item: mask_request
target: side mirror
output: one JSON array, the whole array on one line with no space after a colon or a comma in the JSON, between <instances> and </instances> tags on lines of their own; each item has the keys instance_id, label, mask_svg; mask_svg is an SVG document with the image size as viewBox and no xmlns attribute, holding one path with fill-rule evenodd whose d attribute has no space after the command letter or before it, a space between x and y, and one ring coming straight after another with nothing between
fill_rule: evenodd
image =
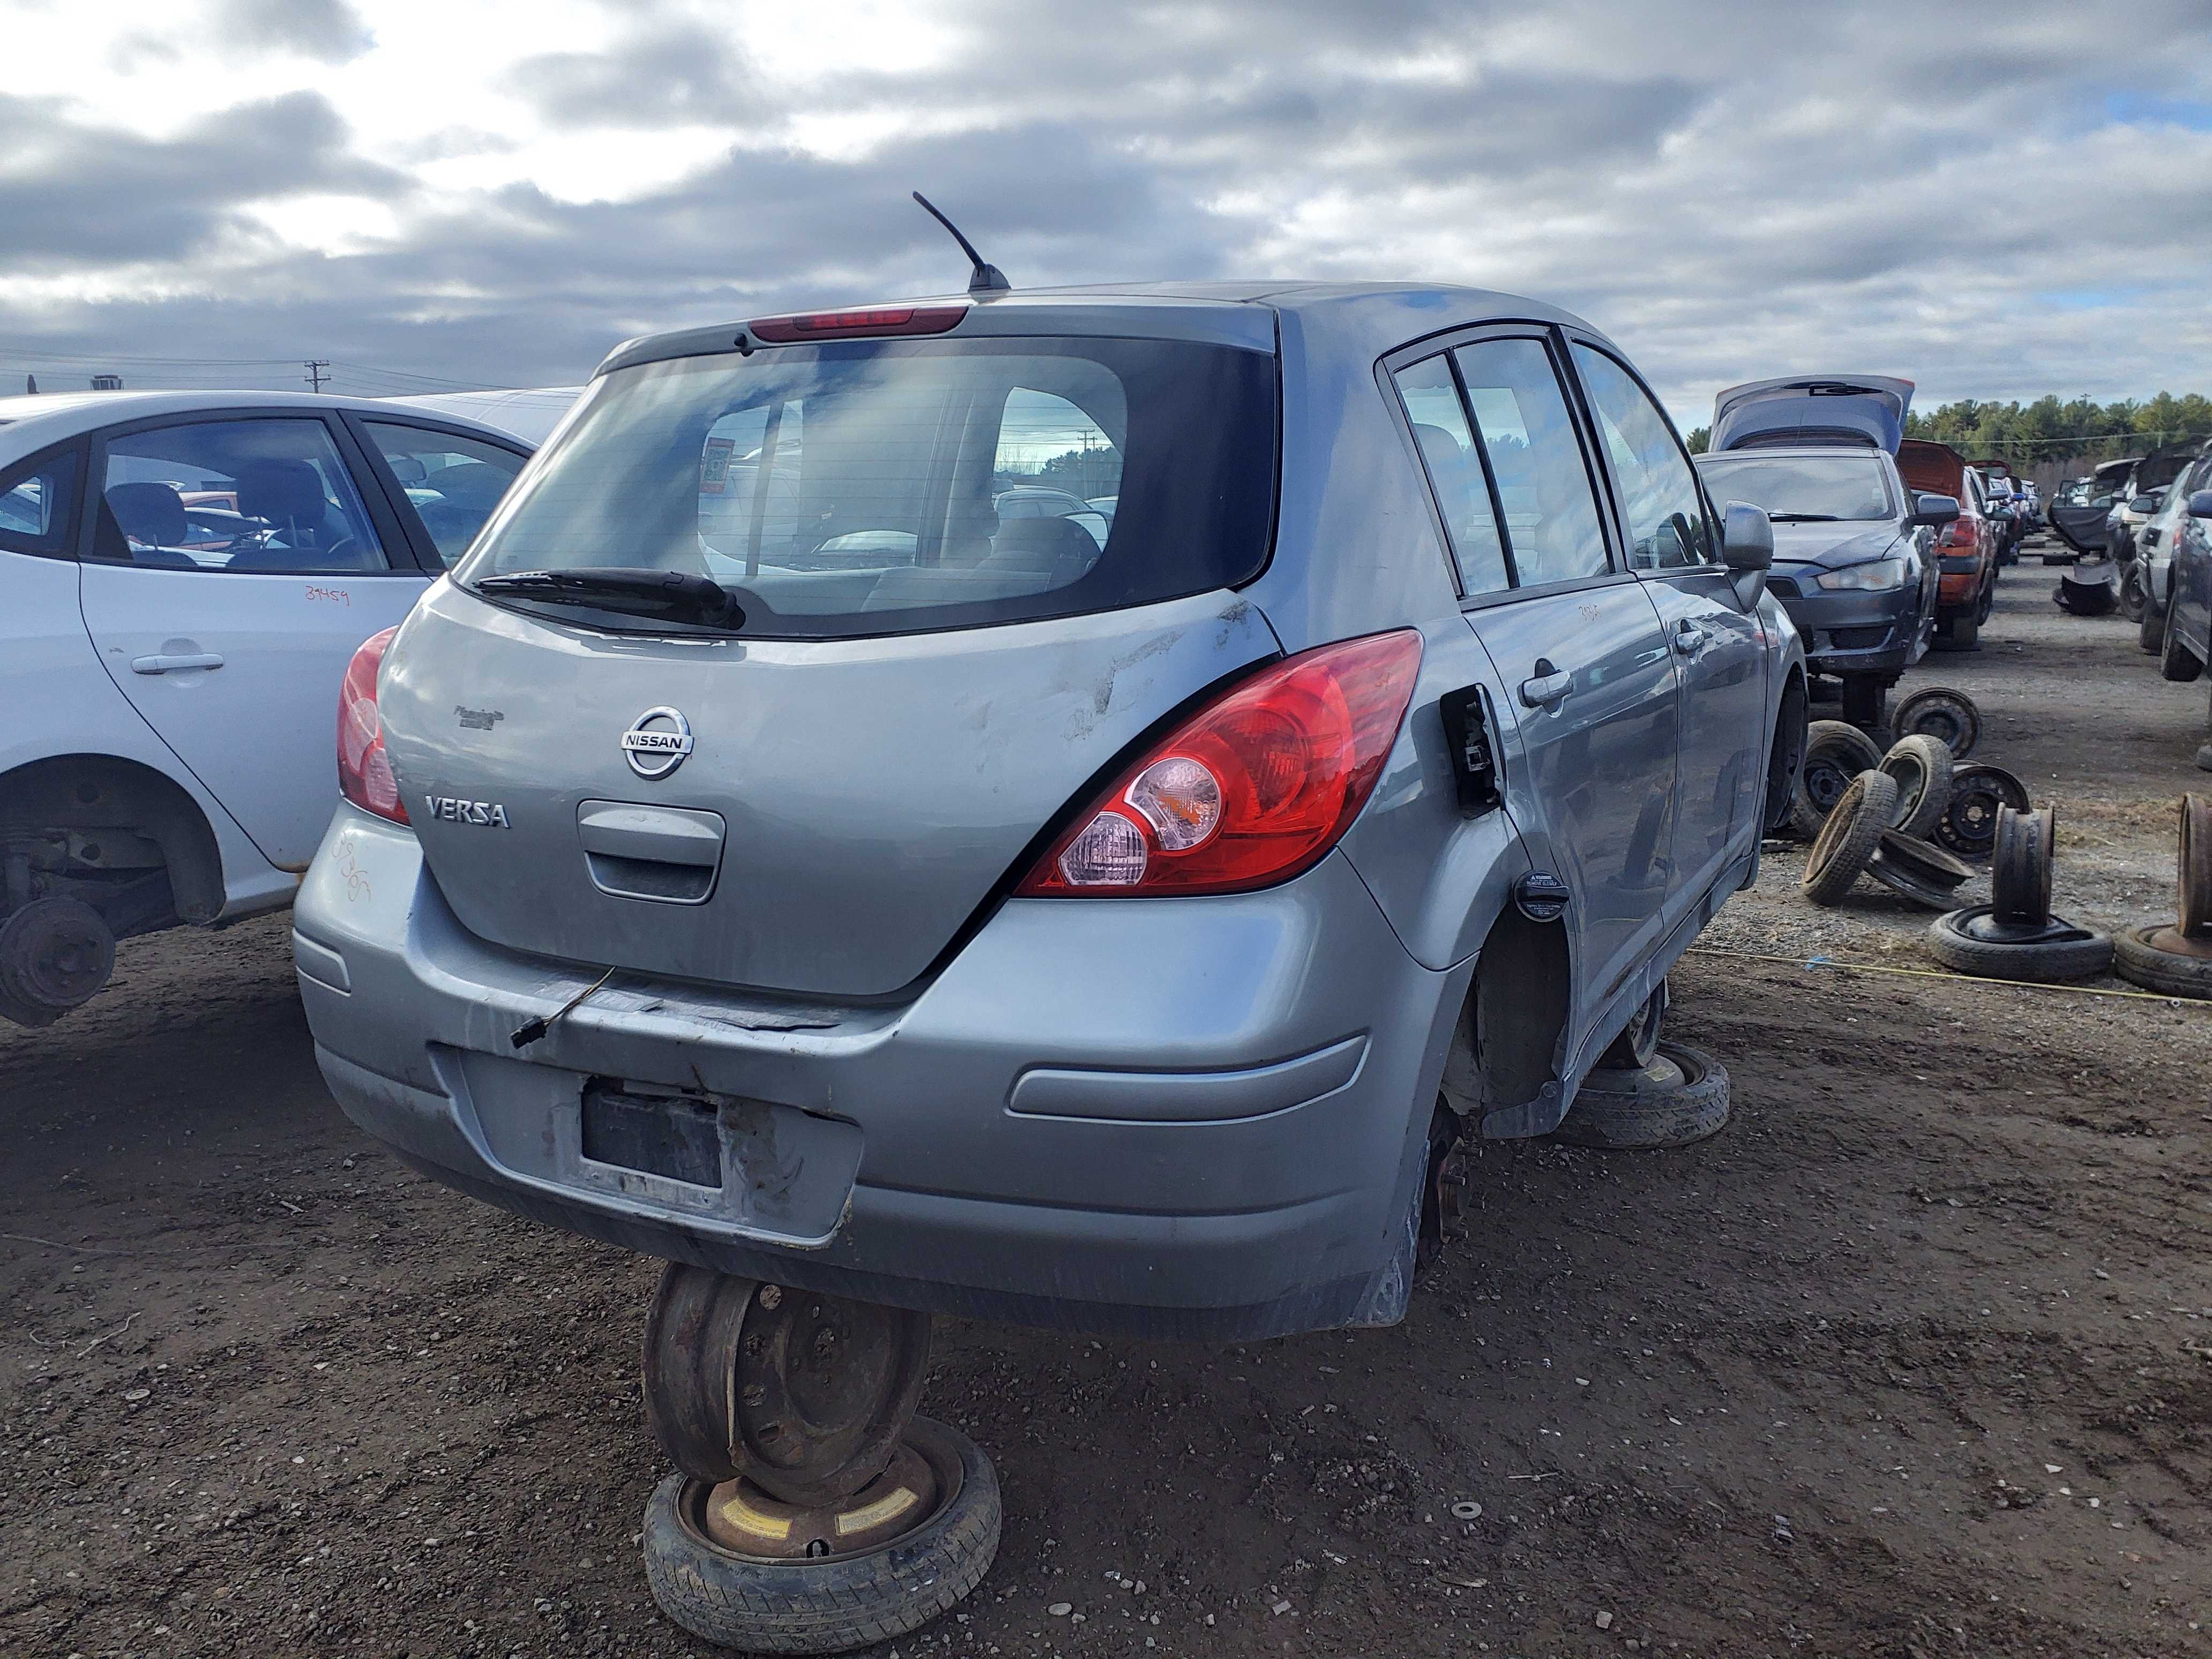
<instances>
[{"instance_id":1,"label":"side mirror","mask_svg":"<svg viewBox=\"0 0 2212 1659\"><path fill-rule=\"evenodd\" d=\"M1773 560L1774 543L1771 522L1763 507L1733 500L1724 504L1722 530L1722 558L1740 604L1747 611L1755 606L1765 590L1766 574Z\"/></svg>"},{"instance_id":2,"label":"side mirror","mask_svg":"<svg viewBox=\"0 0 2212 1659\"><path fill-rule=\"evenodd\" d=\"M2161 497L2158 490L2148 489L2128 503L2128 511L2131 513L2157 513Z\"/></svg>"},{"instance_id":3,"label":"side mirror","mask_svg":"<svg viewBox=\"0 0 2212 1659\"><path fill-rule=\"evenodd\" d=\"M1940 527L1954 521L1962 515L1960 504L1954 496L1931 493L1917 494L1915 508L1908 521L1916 527Z\"/></svg>"},{"instance_id":4,"label":"side mirror","mask_svg":"<svg viewBox=\"0 0 2212 1659\"><path fill-rule=\"evenodd\" d=\"M2195 492L2189 497L2188 510L2191 517L2201 519L2212 519L2212 489L2202 489Z\"/></svg>"}]
</instances>

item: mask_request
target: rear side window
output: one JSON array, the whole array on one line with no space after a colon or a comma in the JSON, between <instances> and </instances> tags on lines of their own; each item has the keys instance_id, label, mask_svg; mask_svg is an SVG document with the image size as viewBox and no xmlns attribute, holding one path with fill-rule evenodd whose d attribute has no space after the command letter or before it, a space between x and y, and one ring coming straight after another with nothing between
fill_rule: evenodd
<instances>
[{"instance_id":1,"label":"rear side window","mask_svg":"<svg viewBox=\"0 0 2212 1659\"><path fill-rule=\"evenodd\" d=\"M371 420L363 425L389 465L445 565L450 568L464 552L524 465L526 458L500 446L429 428Z\"/></svg>"},{"instance_id":2,"label":"rear side window","mask_svg":"<svg viewBox=\"0 0 2212 1659\"><path fill-rule=\"evenodd\" d=\"M1633 567L1662 570L1695 566L1713 561L1717 554L1696 476L1668 418L1626 371L1609 356L1577 343L1572 352L1622 495Z\"/></svg>"},{"instance_id":3,"label":"rear side window","mask_svg":"<svg viewBox=\"0 0 2212 1659\"><path fill-rule=\"evenodd\" d=\"M81 451L74 447L40 455L0 473L0 547L19 552L65 556L73 550L81 465Z\"/></svg>"},{"instance_id":4,"label":"rear side window","mask_svg":"<svg viewBox=\"0 0 2212 1659\"><path fill-rule=\"evenodd\" d=\"M1397 371L1395 378L1461 571L1463 590L1470 595L1501 591L1511 585L1480 447L1475 441L1447 359L1439 355Z\"/></svg>"},{"instance_id":5,"label":"rear side window","mask_svg":"<svg viewBox=\"0 0 2212 1659\"><path fill-rule=\"evenodd\" d=\"M1101 611L1239 584L1259 572L1269 548L1276 471L1276 379L1272 356L1229 347L1164 341L1042 339L843 342L647 364L608 376L456 573L465 585L494 575L594 566L705 574L731 592L745 614L744 635L852 638ZM683 626L565 605L542 613L618 630L686 631Z\"/></svg>"},{"instance_id":6,"label":"rear side window","mask_svg":"<svg viewBox=\"0 0 2212 1659\"><path fill-rule=\"evenodd\" d=\"M1517 586L1532 586L1604 575L1609 567L1587 465L1553 362L1540 340L1507 337L1459 347L1451 354L1459 369L1496 484Z\"/></svg>"}]
</instances>

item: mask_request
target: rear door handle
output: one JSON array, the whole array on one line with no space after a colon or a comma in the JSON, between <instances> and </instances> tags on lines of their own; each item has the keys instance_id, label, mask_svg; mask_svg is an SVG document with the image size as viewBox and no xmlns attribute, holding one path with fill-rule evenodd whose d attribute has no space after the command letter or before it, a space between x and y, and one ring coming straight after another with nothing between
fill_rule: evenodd
<instances>
[{"instance_id":1,"label":"rear door handle","mask_svg":"<svg viewBox=\"0 0 2212 1659\"><path fill-rule=\"evenodd\" d=\"M1674 636L1674 642L1677 652L1686 656L1695 656L1708 641L1710 636L1699 624L1686 617L1678 620Z\"/></svg>"},{"instance_id":2,"label":"rear door handle","mask_svg":"<svg viewBox=\"0 0 2212 1659\"><path fill-rule=\"evenodd\" d=\"M1528 708L1544 708L1562 700L1574 689L1573 672L1557 670L1547 658L1540 658L1534 665L1534 676L1523 681L1518 689L1520 698Z\"/></svg>"},{"instance_id":3,"label":"rear door handle","mask_svg":"<svg viewBox=\"0 0 2212 1659\"><path fill-rule=\"evenodd\" d=\"M224 665L224 657L212 653L190 654L155 654L131 659L131 666L134 672L143 675L158 675L178 671L198 669L217 669Z\"/></svg>"}]
</instances>

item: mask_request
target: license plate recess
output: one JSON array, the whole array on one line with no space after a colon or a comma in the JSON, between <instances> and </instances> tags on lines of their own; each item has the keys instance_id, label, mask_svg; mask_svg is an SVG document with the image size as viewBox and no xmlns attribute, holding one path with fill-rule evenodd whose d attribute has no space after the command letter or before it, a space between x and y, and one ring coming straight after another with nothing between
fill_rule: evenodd
<instances>
[{"instance_id":1,"label":"license plate recess","mask_svg":"<svg viewBox=\"0 0 2212 1659\"><path fill-rule=\"evenodd\" d=\"M719 1107L704 1097L677 1092L646 1091L608 1079L592 1078L582 1091L580 1150L584 1157L596 1162L634 1170L705 1188L720 1188L725 1182Z\"/></svg>"}]
</instances>

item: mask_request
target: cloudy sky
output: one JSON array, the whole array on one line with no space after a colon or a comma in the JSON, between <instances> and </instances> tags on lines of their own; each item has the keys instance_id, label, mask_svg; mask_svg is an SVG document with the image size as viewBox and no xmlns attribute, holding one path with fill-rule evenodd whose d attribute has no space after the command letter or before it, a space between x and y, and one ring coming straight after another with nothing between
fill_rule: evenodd
<instances>
[{"instance_id":1,"label":"cloudy sky","mask_svg":"<svg viewBox=\"0 0 2212 1659\"><path fill-rule=\"evenodd\" d=\"M76 386L101 368L134 385L292 385L305 357L331 359L341 391L570 382L628 334L804 305L957 289L965 264L906 192L930 193L1019 285L1152 277L1404 277L1486 285L1567 304L1622 340L1688 428L1732 380L1799 369L1902 373L1936 400L2212 388L2212 0L1823 4L1257 0L1246 3L920 0L909 4L456 0L0 0L0 389Z\"/></svg>"}]
</instances>

